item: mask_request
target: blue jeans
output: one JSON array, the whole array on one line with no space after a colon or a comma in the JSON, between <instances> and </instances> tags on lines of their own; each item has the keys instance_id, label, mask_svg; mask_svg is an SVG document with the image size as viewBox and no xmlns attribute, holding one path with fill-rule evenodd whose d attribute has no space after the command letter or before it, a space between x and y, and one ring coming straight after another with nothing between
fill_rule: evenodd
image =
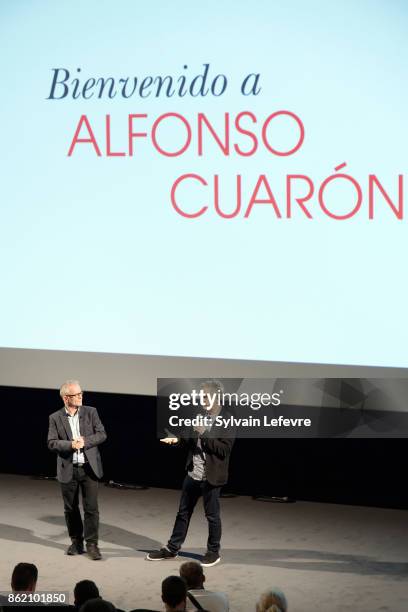
<instances>
[{"instance_id":1,"label":"blue jeans","mask_svg":"<svg viewBox=\"0 0 408 612\"><path fill-rule=\"evenodd\" d=\"M184 479L179 509L176 518L172 534L167 545L168 549L173 553L177 553L183 544L186 537L191 517L199 497L202 495L205 514L208 522L209 532L207 544L207 551L219 554L221 535L220 505L219 500L221 487L212 485L206 481L196 481L188 475Z\"/></svg>"}]
</instances>

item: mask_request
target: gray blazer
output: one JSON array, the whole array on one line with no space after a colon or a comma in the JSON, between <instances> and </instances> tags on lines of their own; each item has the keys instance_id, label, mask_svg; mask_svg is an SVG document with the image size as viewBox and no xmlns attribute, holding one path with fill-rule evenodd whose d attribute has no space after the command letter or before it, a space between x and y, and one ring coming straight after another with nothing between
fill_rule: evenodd
<instances>
[{"instance_id":1,"label":"gray blazer","mask_svg":"<svg viewBox=\"0 0 408 612\"><path fill-rule=\"evenodd\" d=\"M65 407L50 415L49 419L48 442L48 448L57 453L57 478L59 482L64 483L71 482L73 475L73 459L74 449L72 449L72 433ZM98 445L105 441L107 437L104 427L98 415L96 408L88 406L81 406L79 414L79 424L81 436L85 439L84 453L87 460L95 475L100 479L103 475L102 463L100 455Z\"/></svg>"}]
</instances>

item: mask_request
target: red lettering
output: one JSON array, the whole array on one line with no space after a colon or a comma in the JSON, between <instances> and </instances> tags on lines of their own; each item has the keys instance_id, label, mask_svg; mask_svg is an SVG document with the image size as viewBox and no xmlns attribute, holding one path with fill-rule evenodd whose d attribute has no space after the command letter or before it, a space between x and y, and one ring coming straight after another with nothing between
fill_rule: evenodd
<instances>
[{"instance_id":1,"label":"red lettering","mask_svg":"<svg viewBox=\"0 0 408 612\"><path fill-rule=\"evenodd\" d=\"M171 202L174 208L178 213L184 217L189 218L195 218L201 216L208 208L208 206L203 206L198 212L194 213L187 213L180 208L176 201L176 191L180 183L181 183L187 179L194 179L198 181L203 185L207 186L209 184L202 177L196 174L184 174L177 179L174 183L171 190Z\"/></svg>"},{"instance_id":2,"label":"red lettering","mask_svg":"<svg viewBox=\"0 0 408 612\"><path fill-rule=\"evenodd\" d=\"M88 119L86 115L81 115L79 122L72 141L68 152L68 156L71 156L75 147L77 143L89 143L93 145L97 156L101 156L101 153L97 143ZM89 137L87 138L79 138L79 134L84 123L88 131Z\"/></svg>"},{"instance_id":3,"label":"red lettering","mask_svg":"<svg viewBox=\"0 0 408 612\"><path fill-rule=\"evenodd\" d=\"M249 217L253 204L272 204L273 207L278 218L282 217L275 199L265 175L260 175L254 190L244 217L247 218ZM257 198L258 192L263 184L268 194L268 199L261 199Z\"/></svg>"}]
</instances>

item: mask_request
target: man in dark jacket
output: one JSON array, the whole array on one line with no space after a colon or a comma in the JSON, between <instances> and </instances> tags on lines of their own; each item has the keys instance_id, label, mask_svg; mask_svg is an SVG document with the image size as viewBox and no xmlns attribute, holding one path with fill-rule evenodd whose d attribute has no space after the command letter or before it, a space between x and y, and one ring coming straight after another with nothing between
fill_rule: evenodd
<instances>
[{"instance_id":1,"label":"man in dark jacket","mask_svg":"<svg viewBox=\"0 0 408 612\"><path fill-rule=\"evenodd\" d=\"M82 554L84 550L84 539L85 537L88 556L95 561L101 559L101 554L98 547L98 539L99 517L97 493L98 489L98 479L103 476L102 464L98 445L105 441L107 437L102 423L95 408L81 405L83 395L78 381L68 380L61 386L60 394L65 406L49 416L48 448L57 453L57 478L60 483L63 497L65 517L69 535L72 542L67 551L68 555ZM79 508L79 490L81 490L84 510L84 525L83 525Z\"/></svg>"},{"instance_id":2,"label":"man in dark jacket","mask_svg":"<svg viewBox=\"0 0 408 612\"><path fill-rule=\"evenodd\" d=\"M196 426L180 439L172 437L162 438L161 443L183 445L188 447L188 455L186 465L187 474L183 483L180 504L172 534L166 546L147 555L147 560L156 561L175 558L186 537L191 517L198 499L202 494L205 514L208 522L209 533L207 544L207 551L201 562L202 567L210 567L220 562L221 521L220 516L220 497L221 487L228 481L228 469L231 450L234 442L233 431L229 430L229 437L225 437L225 429L215 424L214 419L219 415L224 417L229 416L216 400L210 404L207 399L207 415L212 419L213 423L210 427ZM218 397L223 391L222 383L215 380L209 380L202 384L202 390L207 394Z\"/></svg>"}]
</instances>

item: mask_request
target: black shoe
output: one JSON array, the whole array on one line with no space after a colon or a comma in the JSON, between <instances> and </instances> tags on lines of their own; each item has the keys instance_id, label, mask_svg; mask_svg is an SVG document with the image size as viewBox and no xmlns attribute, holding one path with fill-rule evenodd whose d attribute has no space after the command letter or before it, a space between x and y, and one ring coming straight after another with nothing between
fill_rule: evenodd
<instances>
[{"instance_id":1,"label":"black shoe","mask_svg":"<svg viewBox=\"0 0 408 612\"><path fill-rule=\"evenodd\" d=\"M201 566L206 567L210 567L215 565L220 562L220 557L218 553L211 552L207 551L207 552L204 556L201 561Z\"/></svg>"},{"instance_id":2,"label":"black shoe","mask_svg":"<svg viewBox=\"0 0 408 612\"><path fill-rule=\"evenodd\" d=\"M84 553L84 549L83 540L73 540L71 544L68 548L66 552L66 554L70 556Z\"/></svg>"},{"instance_id":3,"label":"black shoe","mask_svg":"<svg viewBox=\"0 0 408 612\"><path fill-rule=\"evenodd\" d=\"M152 561L157 561L173 559L177 557L178 555L177 553L173 553L170 551L165 547L164 547L159 550L147 554L146 559Z\"/></svg>"},{"instance_id":4,"label":"black shoe","mask_svg":"<svg viewBox=\"0 0 408 612\"><path fill-rule=\"evenodd\" d=\"M93 560L98 560L102 559L102 556L98 547L95 543L87 543L87 545L86 545L88 557Z\"/></svg>"}]
</instances>

